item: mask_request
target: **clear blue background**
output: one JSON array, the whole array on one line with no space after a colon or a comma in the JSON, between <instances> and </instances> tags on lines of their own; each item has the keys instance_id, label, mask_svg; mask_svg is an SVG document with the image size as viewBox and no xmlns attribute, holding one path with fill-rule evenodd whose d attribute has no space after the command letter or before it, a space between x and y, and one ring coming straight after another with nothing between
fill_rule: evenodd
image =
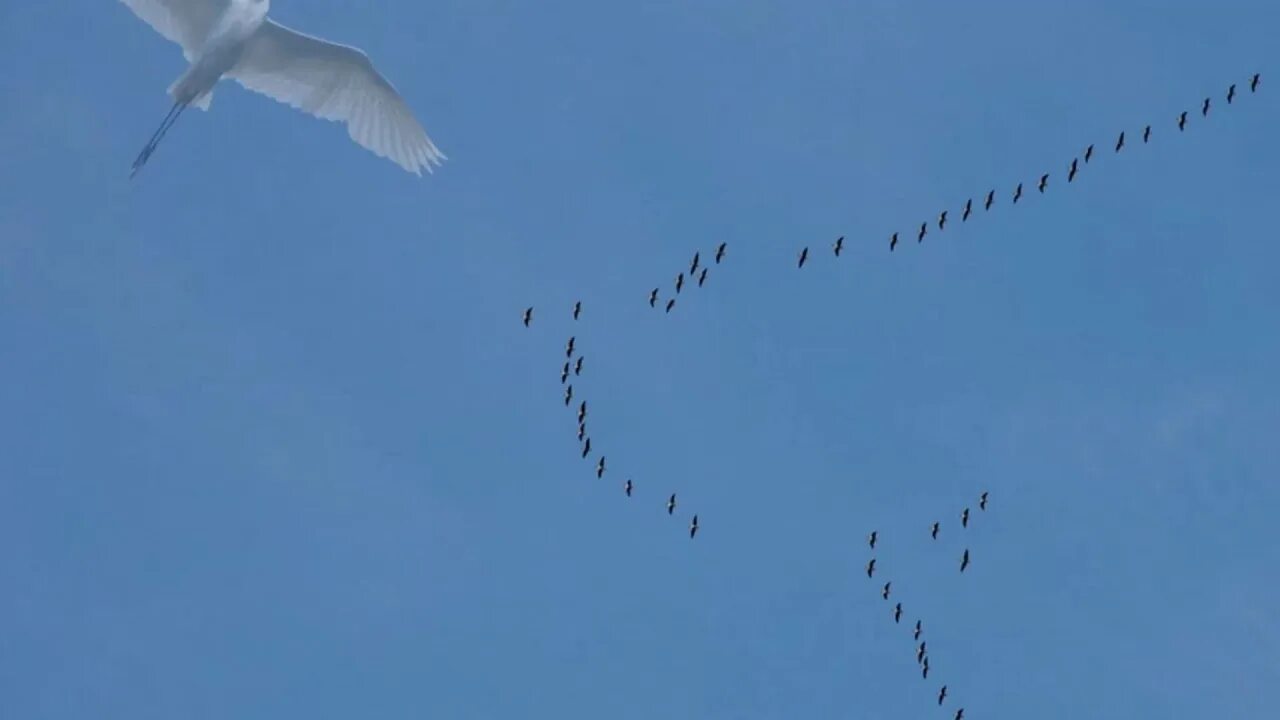
<instances>
[{"instance_id":1,"label":"clear blue background","mask_svg":"<svg viewBox=\"0 0 1280 720\"><path fill-rule=\"evenodd\" d=\"M5 2L0 17L0 595L0 718L949 718L960 704L969 718L1262 717L1280 680L1280 543L1275 536L1280 408L1275 184L1280 76L1273 63L1279 6L1271 2L768 2L739 0L278 2L272 12L283 23L365 48L411 103L450 162L420 181L348 142L344 131L224 83L209 113L187 113L134 183L128 164L168 107L164 89L183 69L180 53L117 2ZM576 396L589 399L592 444L609 457L604 481L580 458L557 376L570 332L587 358ZM648 309L646 293L726 239L730 257L668 315ZM908 622L923 617L934 672L919 679ZM1049 171L1050 191L1009 206L1012 185ZM999 204L961 226L958 207L995 186ZM1071 187L1063 182L1067 162L1090 141L1101 151ZM1222 92L1258 70L1264 84L1228 109ZM946 206L953 224L916 245L913 230ZM962 534L956 516L985 489L992 505ZM877 589L890 578L908 616L896 627ZM870 529L881 531L877 582L863 576ZM1130 145L1119 159L1109 149L1123 127ZM669 491L681 494L675 519L662 510ZM703 531L690 543L684 528L699 512ZM896 229L907 240L890 256L884 241ZM836 234L849 237L838 262L828 250ZM945 681L954 699L938 710L934 695ZM965 546L975 559L963 577L955 569Z\"/></svg>"}]
</instances>

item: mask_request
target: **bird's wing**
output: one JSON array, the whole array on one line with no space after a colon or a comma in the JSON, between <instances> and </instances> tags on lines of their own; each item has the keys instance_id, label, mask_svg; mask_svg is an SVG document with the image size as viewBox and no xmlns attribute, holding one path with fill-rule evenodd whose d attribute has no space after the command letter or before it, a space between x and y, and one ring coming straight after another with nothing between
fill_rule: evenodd
<instances>
[{"instance_id":1,"label":"bird's wing","mask_svg":"<svg viewBox=\"0 0 1280 720\"><path fill-rule=\"evenodd\" d=\"M244 86L320 118L347 123L351 139L379 156L388 158L416 176L447 159L431 141L395 88L374 68L367 55L359 49L330 42L297 32L268 20L246 44L244 55L228 75Z\"/></svg>"},{"instance_id":2,"label":"bird's wing","mask_svg":"<svg viewBox=\"0 0 1280 720\"><path fill-rule=\"evenodd\" d=\"M165 38L181 46L188 59L202 47L214 25L230 4L230 0L120 0L140 18Z\"/></svg>"}]
</instances>

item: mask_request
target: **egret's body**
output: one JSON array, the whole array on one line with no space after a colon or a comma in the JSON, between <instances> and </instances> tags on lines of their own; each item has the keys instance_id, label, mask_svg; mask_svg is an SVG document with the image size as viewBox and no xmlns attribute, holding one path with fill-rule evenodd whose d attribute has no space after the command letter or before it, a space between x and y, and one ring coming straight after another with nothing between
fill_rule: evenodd
<instances>
[{"instance_id":1,"label":"egret's body","mask_svg":"<svg viewBox=\"0 0 1280 720\"><path fill-rule=\"evenodd\" d=\"M234 79L242 85L316 116L346 123L353 141L417 175L445 159L426 134L394 87L374 69L367 56L360 50L299 33L268 19L270 0L120 0L164 37L178 44L191 66L168 88L174 105L133 165L134 174L146 163L154 149L185 108L192 105L207 111L215 85L225 76Z\"/></svg>"}]
</instances>

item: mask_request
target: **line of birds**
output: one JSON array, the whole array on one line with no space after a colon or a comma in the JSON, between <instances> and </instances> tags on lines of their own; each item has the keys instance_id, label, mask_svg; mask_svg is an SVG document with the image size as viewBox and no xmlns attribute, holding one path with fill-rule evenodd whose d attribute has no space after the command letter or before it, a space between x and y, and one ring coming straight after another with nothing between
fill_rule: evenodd
<instances>
[{"instance_id":1,"label":"line of birds","mask_svg":"<svg viewBox=\"0 0 1280 720\"><path fill-rule=\"evenodd\" d=\"M701 264L701 251L696 251L691 261L687 276L690 282L696 281L697 287L702 287L707 279L709 268ZM713 257L716 265L720 264L725 258L727 251L727 242L721 242L717 247ZM682 271L676 277L674 283L675 295L679 295L686 283L686 273ZM649 292L648 301L651 308L656 308L659 302L660 287L655 287ZM676 303L676 299L673 295L665 302L665 312L670 314Z\"/></svg>"},{"instance_id":2,"label":"line of birds","mask_svg":"<svg viewBox=\"0 0 1280 720\"><path fill-rule=\"evenodd\" d=\"M916 659L921 668L922 678L927 680L930 672L930 662L926 641L920 639L923 633L923 624L921 619L916 619L913 630L913 639L916 644ZM892 612L894 624L900 624L904 613L902 603L896 600ZM970 565L970 551L966 546L960 559L959 569L962 574ZM874 578L877 562L876 558L873 554L866 566L867 578ZM886 601L890 600L892 592L892 581L886 581L881 588L881 596ZM872 551L876 550L879 539L879 531L873 530L868 537L868 544ZM948 696L948 685L942 684L937 697L937 705L942 706ZM960 514L961 526L967 529L970 519L970 508L965 507ZM988 503L989 493L985 491L980 494L978 506L981 511L985 511ZM936 541L940 531L941 522L935 521L930 528L930 537ZM955 720L962 720L964 716L964 707L959 707L955 714Z\"/></svg>"},{"instance_id":3,"label":"line of birds","mask_svg":"<svg viewBox=\"0 0 1280 720\"><path fill-rule=\"evenodd\" d=\"M563 402L566 407L571 406L575 398L573 384L569 382L570 378L581 376L584 365L584 355L579 352L576 335L571 335L566 342L565 351L565 359L560 372L560 381L564 388ZM581 446L581 458L586 459L592 455L592 442L587 430L588 402L580 397L576 415L577 423L576 437ZM606 471L606 455L602 453L598 457L595 468L596 479L602 479ZM699 531L699 515L693 514L688 527L689 538L693 539ZM665 506L668 515L674 515L677 507L677 492L669 495ZM625 496L631 498L635 489L635 484L631 478L627 478L622 485ZM533 321L534 308L529 306L523 313L522 322L527 329ZM572 317L575 322L580 318L582 311L582 301L575 301L572 310ZM722 244L717 254L717 263L723 256L725 246Z\"/></svg>"}]
</instances>

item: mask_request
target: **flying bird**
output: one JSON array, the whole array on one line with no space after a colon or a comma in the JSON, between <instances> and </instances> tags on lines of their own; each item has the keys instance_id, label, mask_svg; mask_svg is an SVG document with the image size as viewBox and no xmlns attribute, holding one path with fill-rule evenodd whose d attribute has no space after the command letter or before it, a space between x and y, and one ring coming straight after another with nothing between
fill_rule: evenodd
<instances>
[{"instance_id":1,"label":"flying bird","mask_svg":"<svg viewBox=\"0 0 1280 720\"><path fill-rule=\"evenodd\" d=\"M945 210L940 213L938 222L939 230L943 230L945 227L948 211Z\"/></svg>"},{"instance_id":2,"label":"flying bird","mask_svg":"<svg viewBox=\"0 0 1280 720\"><path fill-rule=\"evenodd\" d=\"M589 436L585 440L581 454L582 458L585 459L590 453L591 445ZM580 434L584 432L584 428L580 430Z\"/></svg>"},{"instance_id":3,"label":"flying bird","mask_svg":"<svg viewBox=\"0 0 1280 720\"><path fill-rule=\"evenodd\" d=\"M699 274L698 281L698 286L701 287L704 285L708 272L708 268L703 267Z\"/></svg>"},{"instance_id":4,"label":"flying bird","mask_svg":"<svg viewBox=\"0 0 1280 720\"><path fill-rule=\"evenodd\" d=\"M669 498L666 505L667 511L669 515L673 514L674 510L676 507L676 494L672 493Z\"/></svg>"},{"instance_id":5,"label":"flying bird","mask_svg":"<svg viewBox=\"0 0 1280 720\"><path fill-rule=\"evenodd\" d=\"M919 643L916 654L918 663L923 663L926 658L927 650L927 642L923 641Z\"/></svg>"},{"instance_id":6,"label":"flying bird","mask_svg":"<svg viewBox=\"0 0 1280 720\"><path fill-rule=\"evenodd\" d=\"M587 403L584 399L580 404L578 412L577 419L580 424L584 423L587 413Z\"/></svg>"},{"instance_id":7,"label":"flying bird","mask_svg":"<svg viewBox=\"0 0 1280 720\"><path fill-rule=\"evenodd\" d=\"M878 538L878 531L872 531L869 536L869 545L871 549L874 549Z\"/></svg>"},{"instance_id":8,"label":"flying bird","mask_svg":"<svg viewBox=\"0 0 1280 720\"><path fill-rule=\"evenodd\" d=\"M719 264L726 254L727 246L727 242L722 242L718 247L715 256L715 263Z\"/></svg>"},{"instance_id":9,"label":"flying bird","mask_svg":"<svg viewBox=\"0 0 1280 720\"><path fill-rule=\"evenodd\" d=\"M807 259L808 252L808 248L806 247L802 249L802 250L799 256L798 264L797 268L803 268L804 265Z\"/></svg>"},{"instance_id":10,"label":"flying bird","mask_svg":"<svg viewBox=\"0 0 1280 720\"><path fill-rule=\"evenodd\" d=\"M700 261L700 252L696 252L692 260L690 269L689 274L691 277L697 273L699 267Z\"/></svg>"},{"instance_id":11,"label":"flying bird","mask_svg":"<svg viewBox=\"0 0 1280 720\"><path fill-rule=\"evenodd\" d=\"M651 307L655 307L659 292L659 288L654 288L649 295L649 304Z\"/></svg>"},{"instance_id":12,"label":"flying bird","mask_svg":"<svg viewBox=\"0 0 1280 720\"><path fill-rule=\"evenodd\" d=\"M964 708L959 708L954 716L954 720L963 720L964 712Z\"/></svg>"},{"instance_id":13,"label":"flying bird","mask_svg":"<svg viewBox=\"0 0 1280 720\"><path fill-rule=\"evenodd\" d=\"M914 640L918 641L920 636L922 632L922 621L918 619L914 627L913 638Z\"/></svg>"},{"instance_id":14,"label":"flying bird","mask_svg":"<svg viewBox=\"0 0 1280 720\"><path fill-rule=\"evenodd\" d=\"M1202 107L1202 116L1207 116L1210 108L1210 103L1211 101L1209 97L1206 97L1203 102Z\"/></svg>"},{"instance_id":15,"label":"flying bird","mask_svg":"<svg viewBox=\"0 0 1280 720\"><path fill-rule=\"evenodd\" d=\"M898 242L898 233L896 232L892 234L889 245L891 252L894 250Z\"/></svg>"},{"instance_id":16,"label":"flying bird","mask_svg":"<svg viewBox=\"0 0 1280 720\"><path fill-rule=\"evenodd\" d=\"M1115 152L1119 152L1124 146L1125 140L1125 133L1126 132L1122 131L1119 136L1117 142L1115 146Z\"/></svg>"},{"instance_id":17,"label":"flying bird","mask_svg":"<svg viewBox=\"0 0 1280 720\"><path fill-rule=\"evenodd\" d=\"M942 705L947 695L947 686L945 685L941 687L938 697L938 705Z\"/></svg>"},{"instance_id":18,"label":"flying bird","mask_svg":"<svg viewBox=\"0 0 1280 720\"><path fill-rule=\"evenodd\" d=\"M689 535L692 540L697 532L699 527L698 520L698 516L695 514L692 519L690 524L689 531Z\"/></svg>"},{"instance_id":19,"label":"flying bird","mask_svg":"<svg viewBox=\"0 0 1280 720\"><path fill-rule=\"evenodd\" d=\"M523 316L523 323L525 327L529 327L532 319L533 313L533 308L529 307L524 311Z\"/></svg>"},{"instance_id":20,"label":"flying bird","mask_svg":"<svg viewBox=\"0 0 1280 720\"><path fill-rule=\"evenodd\" d=\"M1069 168L1068 179L1068 183L1072 182L1074 178L1078 171L1078 159L1073 158L1073 159Z\"/></svg>"},{"instance_id":21,"label":"flying bird","mask_svg":"<svg viewBox=\"0 0 1280 720\"><path fill-rule=\"evenodd\" d=\"M564 399L564 403L566 407L571 403L573 394L573 387L570 383L566 388Z\"/></svg>"},{"instance_id":22,"label":"flying bird","mask_svg":"<svg viewBox=\"0 0 1280 720\"><path fill-rule=\"evenodd\" d=\"M679 273L676 279L675 284L676 292L678 295L681 291L684 283L684 273Z\"/></svg>"},{"instance_id":23,"label":"flying bird","mask_svg":"<svg viewBox=\"0 0 1280 720\"><path fill-rule=\"evenodd\" d=\"M882 597L886 600L889 598L891 590L891 580L890 582L886 582L882 589Z\"/></svg>"},{"instance_id":24,"label":"flying bird","mask_svg":"<svg viewBox=\"0 0 1280 720\"><path fill-rule=\"evenodd\" d=\"M1250 84L1250 89L1251 93L1255 92L1260 82L1260 73L1255 73L1252 78Z\"/></svg>"},{"instance_id":25,"label":"flying bird","mask_svg":"<svg viewBox=\"0 0 1280 720\"><path fill-rule=\"evenodd\" d=\"M1184 130L1187 118L1187 112L1183 111L1180 115L1178 121L1178 127L1180 131Z\"/></svg>"},{"instance_id":26,"label":"flying bird","mask_svg":"<svg viewBox=\"0 0 1280 720\"><path fill-rule=\"evenodd\" d=\"M1093 153L1094 145L1090 144L1086 149L1084 155L1084 159L1086 163L1089 163L1091 159Z\"/></svg>"},{"instance_id":27,"label":"flying bird","mask_svg":"<svg viewBox=\"0 0 1280 720\"><path fill-rule=\"evenodd\" d=\"M962 557L962 561L960 567L960 572L964 572L967 568L969 564L970 559L969 550L965 549Z\"/></svg>"},{"instance_id":28,"label":"flying bird","mask_svg":"<svg viewBox=\"0 0 1280 720\"><path fill-rule=\"evenodd\" d=\"M936 540L939 531L940 523L938 522L933 522L931 529L931 537Z\"/></svg>"},{"instance_id":29,"label":"flying bird","mask_svg":"<svg viewBox=\"0 0 1280 720\"><path fill-rule=\"evenodd\" d=\"M1013 203L1016 204L1022 195L1023 188L1023 184L1019 183L1015 191L1013 198Z\"/></svg>"},{"instance_id":30,"label":"flying bird","mask_svg":"<svg viewBox=\"0 0 1280 720\"><path fill-rule=\"evenodd\" d=\"M624 492L627 497L631 497L633 488L633 484L631 479L628 479L624 484Z\"/></svg>"},{"instance_id":31,"label":"flying bird","mask_svg":"<svg viewBox=\"0 0 1280 720\"><path fill-rule=\"evenodd\" d=\"M579 355L575 364L574 368L574 372L575 376L580 375L583 366L584 358L583 356Z\"/></svg>"},{"instance_id":32,"label":"flying bird","mask_svg":"<svg viewBox=\"0 0 1280 720\"><path fill-rule=\"evenodd\" d=\"M922 678L927 679L929 671L929 664L927 656L923 658L922 667Z\"/></svg>"},{"instance_id":33,"label":"flying bird","mask_svg":"<svg viewBox=\"0 0 1280 720\"><path fill-rule=\"evenodd\" d=\"M605 456L602 455L599 459L597 464L596 469L597 478L602 478L605 470Z\"/></svg>"},{"instance_id":34,"label":"flying bird","mask_svg":"<svg viewBox=\"0 0 1280 720\"><path fill-rule=\"evenodd\" d=\"M876 559L872 558L868 563L866 569L866 573L869 579L873 576L875 568L876 563Z\"/></svg>"},{"instance_id":35,"label":"flying bird","mask_svg":"<svg viewBox=\"0 0 1280 720\"><path fill-rule=\"evenodd\" d=\"M1226 101L1229 105L1232 103L1236 92L1236 84L1231 84L1228 89L1226 96Z\"/></svg>"},{"instance_id":36,"label":"flying bird","mask_svg":"<svg viewBox=\"0 0 1280 720\"><path fill-rule=\"evenodd\" d=\"M581 442L584 440L586 430L585 429L585 424L581 424L578 426L577 437L578 441Z\"/></svg>"},{"instance_id":37,"label":"flying bird","mask_svg":"<svg viewBox=\"0 0 1280 720\"><path fill-rule=\"evenodd\" d=\"M1144 127L1143 140L1144 144L1149 142L1151 134L1151 127L1152 126L1148 125Z\"/></svg>"},{"instance_id":38,"label":"flying bird","mask_svg":"<svg viewBox=\"0 0 1280 720\"><path fill-rule=\"evenodd\" d=\"M676 302L675 298L670 298L665 307L665 312L669 313L673 308Z\"/></svg>"},{"instance_id":39,"label":"flying bird","mask_svg":"<svg viewBox=\"0 0 1280 720\"><path fill-rule=\"evenodd\" d=\"M969 508L966 507L962 512L961 518L962 522L962 527L967 528L967 524L969 517Z\"/></svg>"},{"instance_id":40,"label":"flying bird","mask_svg":"<svg viewBox=\"0 0 1280 720\"><path fill-rule=\"evenodd\" d=\"M581 313L581 307L582 305L580 301L576 301L573 308L573 319L576 320L578 319Z\"/></svg>"},{"instance_id":41,"label":"flying bird","mask_svg":"<svg viewBox=\"0 0 1280 720\"><path fill-rule=\"evenodd\" d=\"M921 226L918 233L918 243L921 242L927 233L927 222L922 222Z\"/></svg>"},{"instance_id":42,"label":"flying bird","mask_svg":"<svg viewBox=\"0 0 1280 720\"><path fill-rule=\"evenodd\" d=\"M132 12L167 39L179 45L190 66L167 90L174 104L132 165L131 178L145 165L165 135L189 105L208 111L216 84L226 76L245 87L323 119L344 122L353 141L418 176L447 158L436 148L394 86L377 71L364 51L296 32L268 18L270 0L121 0Z\"/></svg>"},{"instance_id":43,"label":"flying bird","mask_svg":"<svg viewBox=\"0 0 1280 720\"><path fill-rule=\"evenodd\" d=\"M899 623L902 613L902 606L900 602L895 605L894 614L894 619L895 623Z\"/></svg>"},{"instance_id":44,"label":"flying bird","mask_svg":"<svg viewBox=\"0 0 1280 720\"><path fill-rule=\"evenodd\" d=\"M966 222L972 211L972 205L973 201L971 197L967 201L964 207L962 215L962 222Z\"/></svg>"},{"instance_id":45,"label":"flying bird","mask_svg":"<svg viewBox=\"0 0 1280 720\"><path fill-rule=\"evenodd\" d=\"M991 189L987 195L984 206L984 211L988 211L992 206L994 202L995 190Z\"/></svg>"},{"instance_id":46,"label":"flying bird","mask_svg":"<svg viewBox=\"0 0 1280 720\"><path fill-rule=\"evenodd\" d=\"M1049 176L1047 173L1042 175L1038 184L1038 188L1039 192L1043 193L1046 189Z\"/></svg>"},{"instance_id":47,"label":"flying bird","mask_svg":"<svg viewBox=\"0 0 1280 720\"><path fill-rule=\"evenodd\" d=\"M570 364L567 360L563 367L561 377L561 381L563 385L566 382L570 372Z\"/></svg>"},{"instance_id":48,"label":"flying bird","mask_svg":"<svg viewBox=\"0 0 1280 720\"><path fill-rule=\"evenodd\" d=\"M576 336L571 336L567 342L566 349L566 357L571 357L574 351L575 344L576 340Z\"/></svg>"},{"instance_id":49,"label":"flying bird","mask_svg":"<svg viewBox=\"0 0 1280 720\"><path fill-rule=\"evenodd\" d=\"M835 242L833 248L834 254L838 258L843 248L844 236L840 236Z\"/></svg>"},{"instance_id":50,"label":"flying bird","mask_svg":"<svg viewBox=\"0 0 1280 720\"><path fill-rule=\"evenodd\" d=\"M988 499L988 492L984 491L980 496L980 500L979 504L980 510L985 511Z\"/></svg>"}]
</instances>

